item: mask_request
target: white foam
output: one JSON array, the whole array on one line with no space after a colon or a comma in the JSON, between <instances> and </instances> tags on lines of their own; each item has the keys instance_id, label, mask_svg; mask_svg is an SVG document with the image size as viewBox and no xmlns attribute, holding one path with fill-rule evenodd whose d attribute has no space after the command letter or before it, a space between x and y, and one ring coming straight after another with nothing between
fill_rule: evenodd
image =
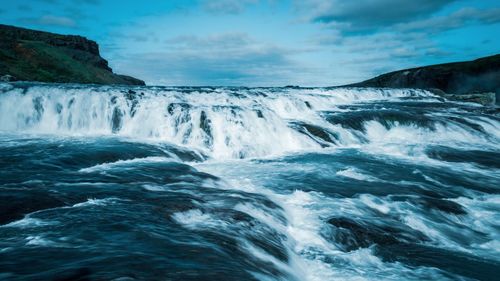
<instances>
[{"instance_id":1,"label":"white foam","mask_svg":"<svg viewBox=\"0 0 500 281\"><path fill-rule=\"evenodd\" d=\"M354 138L347 130L331 125L321 117L321 110L337 110L337 105L386 99L395 100L402 97L432 97L430 93L418 90L346 89L306 89L273 91L269 89L239 89L236 97L232 90L222 88L207 92L201 89L187 93L173 89L151 87L142 89L143 95L135 94L135 100L129 100L123 88L86 86L58 86L44 85L29 87L24 94L19 88L6 88L0 98L0 131L23 132L77 136L98 135L119 135L125 137L169 142L181 146L186 146L217 159L259 157L320 148L319 144L289 126L289 120L298 120L317 125L337 131L341 137L340 143L350 143ZM208 121L203 125L202 118Z\"/></svg>"},{"instance_id":2,"label":"white foam","mask_svg":"<svg viewBox=\"0 0 500 281\"><path fill-rule=\"evenodd\" d=\"M368 194L364 194L359 196L360 201L367 206L384 214L388 214L391 210L390 204L387 202L377 197Z\"/></svg>"},{"instance_id":3,"label":"white foam","mask_svg":"<svg viewBox=\"0 0 500 281\"><path fill-rule=\"evenodd\" d=\"M279 260L273 256L269 254L262 249L245 240L239 239L239 247L246 250L246 251L250 253L256 258L267 263L273 264L275 267L283 272L293 275L293 272L289 271L292 269L287 264Z\"/></svg>"},{"instance_id":4,"label":"white foam","mask_svg":"<svg viewBox=\"0 0 500 281\"><path fill-rule=\"evenodd\" d=\"M371 176L364 174L356 169L352 167L336 172L336 174L341 176L357 180L362 181L370 181L370 182L374 181L378 181L378 179L372 176Z\"/></svg>"},{"instance_id":5,"label":"white foam","mask_svg":"<svg viewBox=\"0 0 500 281\"><path fill-rule=\"evenodd\" d=\"M301 121L338 134L338 147L353 147L372 154L393 156L431 163L441 163L425 157L425 146L430 145L444 145L460 148L480 147L494 151L498 149L500 123L491 118L483 117L467 118L470 122L480 125L488 132L483 134L454 122L436 123L433 129L394 122L390 127L375 120L363 122L364 132L329 124L320 111L348 111L348 109L339 109L340 105L385 100L396 101L400 98L415 97L433 101L432 95L425 91L370 89L306 89L273 91L264 89L239 90L235 93L223 88L206 92L202 90L185 93L177 89L144 88L145 95L134 101L127 99L121 88L105 87L78 87L34 86L23 93L20 89L6 88L0 98L0 130L14 132L48 133L58 135L117 135L134 139L168 142L202 152L214 160L273 156L301 151L319 150L320 145L291 127L289 121ZM407 202L393 202L390 197L377 197L366 194L351 198L331 198L320 193L301 190L279 191L266 189L259 173L242 171L254 168L249 161L228 161L218 165L215 161L199 165L204 169L227 180L228 185L216 184L208 180L202 186L213 188L235 189L265 196L279 206L282 211L267 208L256 203L243 203L233 206L235 210L245 213L275 230L282 236L290 261L286 265L247 240L239 240L239 246L247 250L257 258L293 275L299 280L356 280L383 279L387 280L444 278L437 269L421 267L409 268L402 264L385 262L376 257L370 248L343 253L323 233L330 217L377 218L374 214L391 216L413 229L426 234L432 245L472 253L479 250L491 257L498 256L498 243L499 199L488 195L479 199L458 198L453 200L467 208L467 215L460 216L434 211L432 219L422 214L419 207ZM172 219L184 227L193 230L229 230L231 225L205 209L201 208L172 214ZM81 169L81 173L102 172L110 169L132 166L138 163L173 160L165 157L149 157L105 163ZM332 169L327 171L343 177L366 181L381 181L358 168L350 167L343 170ZM487 232L487 238L465 245L455 237L475 231ZM88 199L71 207L102 206L115 202L115 199ZM39 236L30 236L27 242L33 245L50 245L51 241ZM277 174L291 168L287 163L267 166ZM300 171L320 174L324 171L306 164L301 164ZM168 190L168 186L143 185L146 190L155 191ZM118 112L121 117L119 129L112 130ZM205 203L214 208L225 202L212 201ZM18 222L19 226L35 224L29 221ZM265 180L272 181L274 175L270 172ZM427 177L437 185L437 180ZM257 274L262 280L267 277Z\"/></svg>"},{"instance_id":6,"label":"white foam","mask_svg":"<svg viewBox=\"0 0 500 281\"><path fill-rule=\"evenodd\" d=\"M26 245L29 246L49 247L64 247L65 245L59 243L46 238L44 236L40 235L33 235L25 238L26 241L27 239Z\"/></svg>"},{"instance_id":7,"label":"white foam","mask_svg":"<svg viewBox=\"0 0 500 281\"><path fill-rule=\"evenodd\" d=\"M153 185L149 184L145 184L141 186L143 187L143 188L149 191L166 191L166 190L165 186Z\"/></svg>"},{"instance_id":8,"label":"white foam","mask_svg":"<svg viewBox=\"0 0 500 281\"><path fill-rule=\"evenodd\" d=\"M367 248L349 252L342 252L330 240L326 240L323 230L328 225L325 221L332 217L339 217L376 219L373 214L374 210L382 214L396 217L416 228L421 226L418 210L412 205L405 202L394 202L388 198L381 198L365 194L352 198L333 198L325 196L317 192L308 192L300 190L280 193L266 188L256 183L268 183L273 181L272 174L265 174L263 181L262 176L249 161L235 161L204 164L197 165L197 169L223 177L227 180L228 184L218 188L235 189L264 195L282 208L284 212L270 211L264 207L251 204L237 204L234 208L249 215L279 232L286 238L281 242L286 246L290 260L288 264L289 270L282 270L291 273L298 280L412 280L433 279L448 280L439 269L423 267L411 268L399 263L384 262L373 253L371 248ZM276 163L262 169L272 170L279 175L283 171L293 169L313 169L299 165L290 168L289 164ZM446 236L437 229L430 243L455 249L460 246L455 243L441 244ZM262 257L260 252L253 253L265 261L267 254ZM287 221L283 222L277 214L284 214ZM259 280L267 280L265 276L257 274ZM261 168L262 163L254 164ZM424 232L428 229L417 229ZM320 170L324 167L315 167ZM279 263L276 267L282 268Z\"/></svg>"},{"instance_id":9,"label":"white foam","mask_svg":"<svg viewBox=\"0 0 500 281\"><path fill-rule=\"evenodd\" d=\"M465 207L468 215L463 217L454 217L453 220L466 226L475 231L479 231L487 235L487 240L474 243L471 246L479 250L478 252L496 260L500 260L500 232L497 230L500 229L500 195L495 194L476 196L474 199L462 197L451 200Z\"/></svg>"},{"instance_id":10,"label":"white foam","mask_svg":"<svg viewBox=\"0 0 500 281\"><path fill-rule=\"evenodd\" d=\"M28 228L41 227L54 224L57 222L48 221L36 218L32 218L28 216L23 217L25 218L19 220L8 223L9 224L1 225L0 227L7 227L24 228Z\"/></svg>"},{"instance_id":11,"label":"white foam","mask_svg":"<svg viewBox=\"0 0 500 281\"><path fill-rule=\"evenodd\" d=\"M108 198L100 199L89 198L87 201L75 204L70 207L76 208L92 206L104 206L110 204L112 204L117 201L122 199L114 198Z\"/></svg>"},{"instance_id":12,"label":"white foam","mask_svg":"<svg viewBox=\"0 0 500 281\"><path fill-rule=\"evenodd\" d=\"M198 209L194 209L183 212L177 212L172 215L172 218L180 224L181 224L188 228L193 229L205 228L214 227L222 227L226 225L226 222L217 219L208 213L204 213L204 212Z\"/></svg>"},{"instance_id":13,"label":"white foam","mask_svg":"<svg viewBox=\"0 0 500 281\"><path fill-rule=\"evenodd\" d=\"M126 160L120 160L113 162L106 163L100 164L85 168L80 169L79 172L86 173L90 173L98 171L104 171L119 167L122 168L125 166L131 166L131 167L135 164L139 163L162 162L172 161L172 159L171 158L159 157L147 157L143 158L137 158Z\"/></svg>"}]
</instances>

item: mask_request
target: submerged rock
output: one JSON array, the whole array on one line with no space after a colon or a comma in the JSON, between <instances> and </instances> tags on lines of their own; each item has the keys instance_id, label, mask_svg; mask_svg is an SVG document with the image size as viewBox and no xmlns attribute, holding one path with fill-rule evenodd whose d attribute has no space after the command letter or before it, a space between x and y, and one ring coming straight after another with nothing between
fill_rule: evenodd
<instances>
[{"instance_id":1,"label":"submerged rock","mask_svg":"<svg viewBox=\"0 0 500 281\"><path fill-rule=\"evenodd\" d=\"M327 222L331 225L334 226L333 239L338 246L343 250L349 252L361 248L365 248L375 244L380 245L390 245L397 244L403 241L406 242L415 242L424 241L428 239L425 235L417 231L397 226L378 225L373 223L368 223L364 221L357 221L342 217L332 218Z\"/></svg>"}]
</instances>

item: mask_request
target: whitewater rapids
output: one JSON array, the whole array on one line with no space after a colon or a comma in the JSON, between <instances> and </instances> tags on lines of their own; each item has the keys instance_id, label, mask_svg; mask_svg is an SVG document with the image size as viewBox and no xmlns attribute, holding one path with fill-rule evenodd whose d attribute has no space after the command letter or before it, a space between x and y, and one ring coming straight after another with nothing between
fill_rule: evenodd
<instances>
[{"instance_id":1,"label":"whitewater rapids","mask_svg":"<svg viewBox=\"0 0 500 281\"><path fill-rule=\"evenodd\" d=\"M491 280L500 273L500 119L498 109L463 103L449 102L426 91L409 89L173 87L134 87L21 83L2 83L0 89L0 280L13 280L84 278L102 280L214 280Z\"/></svg>"}]
</instances>

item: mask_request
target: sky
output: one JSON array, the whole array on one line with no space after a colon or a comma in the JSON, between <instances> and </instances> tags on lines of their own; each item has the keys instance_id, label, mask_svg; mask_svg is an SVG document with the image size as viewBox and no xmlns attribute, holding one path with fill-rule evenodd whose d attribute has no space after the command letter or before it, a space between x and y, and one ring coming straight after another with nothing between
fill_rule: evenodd
<instances>
[{"instance_id":1,"label":"sky","mask_svg":"<svg viewBox=\"0 0 500 281\"><path fill-rule=\"evenodd\" d=\"M431 64L468 60L500 53L500 2L496 0L231 0L34 0L12 1L2 0L0 7L0 23L64 34L82 35L99 43L101 53L116 73L131 75L144 80L150 85L229 86L332 86L358 82L389 71Z\"/></svg>"}]
</instances>

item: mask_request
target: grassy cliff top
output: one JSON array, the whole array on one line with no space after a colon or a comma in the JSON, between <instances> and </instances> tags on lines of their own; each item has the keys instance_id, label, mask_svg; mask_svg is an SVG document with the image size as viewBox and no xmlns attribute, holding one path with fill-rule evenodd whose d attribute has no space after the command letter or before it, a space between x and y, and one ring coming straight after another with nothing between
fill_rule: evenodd
<instances>
[{"instance_id":1,"label":"grassy cliff top","mask_svg":"<svg viewBox=\"0 0 500 281\"><path fill-rule=\"evenodd\" d=\"M62 83L120 84L131 85L145 85L143 81L129 76L114 74L107 61L100 56L98 43L80 36L55 34L51 33L4 25L0 25L0 76L10 75L10 80L32 81Z\"/></svg>"}]
</instances>

